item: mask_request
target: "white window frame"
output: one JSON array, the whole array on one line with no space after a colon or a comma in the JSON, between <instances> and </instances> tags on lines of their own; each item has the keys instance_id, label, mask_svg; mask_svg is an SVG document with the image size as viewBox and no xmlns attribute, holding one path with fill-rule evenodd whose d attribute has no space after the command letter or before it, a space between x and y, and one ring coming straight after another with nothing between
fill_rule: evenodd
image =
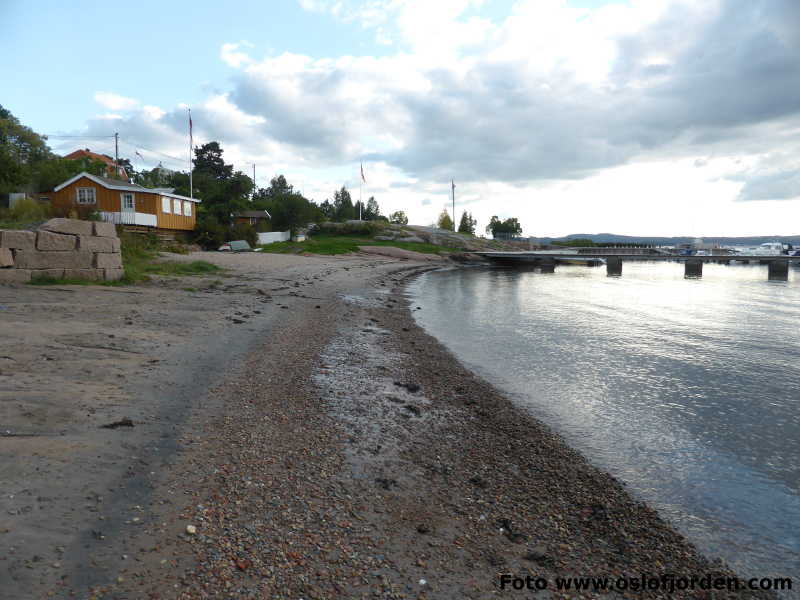
<instances>
[{"instance_id":1,"label":"white window frame","mask_svg":"<svg viewBox=\"0 0 800 600\"><path fill-rule=\"evenodd\" d=\"M181 201L178 199L173 199L172 205L173 203L172 210L173 214L178 215L180 215L182 211L181 210Z\"/></svg>"},{"instance_id":2,"label":"white window frame","mask_svg":"<svg viewBox=\"0 0 800 600\"><path fill-rule=\"evenodd\" d=\"M165 214L171 214L171 200L170 198L166 196L162 196L162 212Z\"/></svg>"},{"instance_id":3,"label":"white window frame","mask_svg":"<svg viewBox=\"0 0 800 600\"><path fill-rule=\"evenodd\" d=\"M130 196L131 204L130 210L135 211L135 194L131 192L123 192L120 194L121 202L120 206L122 211L126 210L125 201L127 196Z\"/></svg>"},{"instance_id":4,"label":"white window frame","mask_svg":"<svg viewBox=\"0 0 800 600\"><path fill-rule=\"evenodd\" d=\"M192 203L187 201L184 201L183 206L183 215L187 217L191 217L192 215Z\"/></svg>"},{"instance_id":5,"label":"white window frame","mask_svg":"<svg viewBox=\"0 0 800 600\"><path fill-rule=\"evenodd\" d=\"M77 187L76 190L76 198L77 204L86 205L92 204L96 204L96 189L93 187ZM85 192L85 197L81 197L83 196L81 192Z\"/></svg>"}]
</instances>

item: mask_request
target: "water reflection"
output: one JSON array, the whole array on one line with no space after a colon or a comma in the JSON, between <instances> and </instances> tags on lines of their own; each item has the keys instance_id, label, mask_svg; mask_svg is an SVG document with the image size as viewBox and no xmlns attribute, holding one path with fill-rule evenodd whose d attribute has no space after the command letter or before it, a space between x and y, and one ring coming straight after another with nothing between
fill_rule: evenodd
<instances>
[{"instance_id":1,"label":"water reflection","mask_svg":"<svg viewBox=\"0 0 800 600\"><path fill-rule=\"evenodd\" d=\"M800 340L796 334L800 308L800 285L766 281L765 267L707 264L701 280L685 280L683 265L666 263L626 263L622 278L607 277L604 269L559 266L553 275L526 271L469 269L428 273L410 289L423 309L416 314L422 325L451 348L463 361L506 390L585 453L594 462L612 472L660 510L709 554L723 557L736 568L751 574L800 574L800 390Z\"/></svg>"}]
</instances>

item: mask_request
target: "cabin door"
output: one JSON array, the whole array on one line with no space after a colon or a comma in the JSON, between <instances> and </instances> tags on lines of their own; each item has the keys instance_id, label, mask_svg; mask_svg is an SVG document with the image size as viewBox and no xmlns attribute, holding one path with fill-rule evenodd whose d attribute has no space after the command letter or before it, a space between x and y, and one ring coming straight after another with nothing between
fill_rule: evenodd
<instances>
[{"instance_id":1,"label":"cabin door","mask_svg":"<svg viewBox=\"0 0 800 600\"><path fill-rule=\"evenodd\" d=\"M122 193L121 196L122 212L133 213L135 212L135 202L133 193Z\"/></svg>"}]
</instances>

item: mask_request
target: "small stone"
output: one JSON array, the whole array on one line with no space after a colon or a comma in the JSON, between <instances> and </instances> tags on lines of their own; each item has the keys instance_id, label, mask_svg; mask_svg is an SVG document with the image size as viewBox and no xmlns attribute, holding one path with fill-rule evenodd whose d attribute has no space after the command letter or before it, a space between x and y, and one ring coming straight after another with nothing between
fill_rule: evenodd
<instances>
[{"instance_id":1,"label":"small stone","mask_svg":"<svg viewBox=\"0 0 800 600\"><path fill-rule=\"evenodd\" d=\"M526 560L533 561L541 561L547 558L547 548L543 545L538 545L533 547L532 547L524 557Z\"/></svg>"},{"instance_id":2,"label":"small stone","mask_svg":"<svg viewBox=\"0 0 800 600\"><path fill-rule=\"evenodd\" d=\"M192 535L196 534L197 530L196 526L192 525L187 525L186 528L186 533L190 535Z\"/></svg>"}]
</instances>

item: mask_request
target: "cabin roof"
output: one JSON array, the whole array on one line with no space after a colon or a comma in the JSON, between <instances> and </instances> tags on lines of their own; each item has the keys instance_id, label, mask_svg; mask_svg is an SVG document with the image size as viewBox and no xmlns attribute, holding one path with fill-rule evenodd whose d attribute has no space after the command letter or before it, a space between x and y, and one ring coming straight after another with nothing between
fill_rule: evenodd
<instances>
[{"instance_id":1,"label":"cabin roof","mask_svg":"<svg viewBox=\"0 0 800 600\"><path fill-rule=\"evenodd\" d=\"M94 175L84 171L55 187L53 191L57 192L67 187L73 183L84 177L108 189L126 191L155 194L198 203L201 202L199 198L191 198L158 189L149 188L119 180Z\"/></svg>"},{"instance_id":2,"label":"cabin roof","mask_svg":"<svg viewBox=\"0 0 800 600\"><path fill-rule=\"evenodd\" d=\"M264 210L256 210L254 211L243 211L235 214L235 217L252 218L272 218L268 211Z\"/></svg>"}]
</instances>

